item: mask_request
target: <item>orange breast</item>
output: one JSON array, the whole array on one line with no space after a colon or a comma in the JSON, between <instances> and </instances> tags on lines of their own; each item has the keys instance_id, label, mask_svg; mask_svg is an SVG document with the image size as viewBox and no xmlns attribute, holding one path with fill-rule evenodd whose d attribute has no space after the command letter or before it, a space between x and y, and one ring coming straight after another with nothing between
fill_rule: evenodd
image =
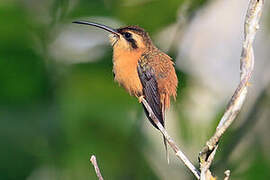
<instances>
[{"instance_id":1,"label":"orange breast","mask_svg":"<svg viewBox=\"0 0 270 180\"><path fill-rule=\"evenodd\" d=\"M141 50L131 51L122 51L118 49L114 49L113 62L114 66L113 69L115 76L115 80L129 92L129 94L138 97L142 95L142 85L139 78L137 70L138 61L142 53L142 51Z\"/></svg>"}]
</instances>

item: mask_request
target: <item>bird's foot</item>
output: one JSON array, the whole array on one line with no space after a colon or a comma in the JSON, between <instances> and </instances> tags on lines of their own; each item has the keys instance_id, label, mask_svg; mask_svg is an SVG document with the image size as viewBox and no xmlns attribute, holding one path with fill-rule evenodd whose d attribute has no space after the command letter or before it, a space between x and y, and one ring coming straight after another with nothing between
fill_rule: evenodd
<instances>
[{"instance_id":1,"label":"bird's foot","mask_svg":"<svg viewBox=\"0 0 270 180\"><path fill-rule=\"evenodd\" d=\"M139 96L138 99L139 103L141 103L144 97L143 95L141 96Z\"/></svg>"}]
</instances>

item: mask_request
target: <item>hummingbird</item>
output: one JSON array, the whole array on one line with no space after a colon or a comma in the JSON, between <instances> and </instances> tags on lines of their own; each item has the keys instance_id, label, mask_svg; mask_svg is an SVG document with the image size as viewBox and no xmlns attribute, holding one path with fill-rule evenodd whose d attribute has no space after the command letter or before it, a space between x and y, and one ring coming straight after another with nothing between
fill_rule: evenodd
<instances>
[{"instance_id":1,"label":"hummingbird","mask_svg":"<svg viewBox=\"0 0 270 180\"><path fill-rule=\"evenodd\" d=\"M172 96L176 100L178 81L175 71L174 64L171 57L170 57L155 46L147 32L142 28L138 26L127 26L115 29L105 25L93 22L83 21L75 21L72 23L94 26L102 29L110 33L109 37L113 50L113 66L114 80L128 92L131 96L135 96L141 104L142 98L146 100L155 115L165 129L165 110L170 107L170 100ZM147 117L153 126L158 129L153 120L149 117L147 109L142 105ZM163 135L163 137L167 159L169 163L168 157L167 142Z\"/></svg>"}]
</instances>

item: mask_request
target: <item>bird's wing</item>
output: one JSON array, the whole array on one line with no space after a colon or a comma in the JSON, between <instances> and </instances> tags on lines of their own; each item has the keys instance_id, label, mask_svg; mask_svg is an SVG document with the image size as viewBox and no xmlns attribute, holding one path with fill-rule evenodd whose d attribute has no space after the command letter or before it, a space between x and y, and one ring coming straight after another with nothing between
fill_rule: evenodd
<instances>
[{"instance_id":1,"label":"bird's wing","mask_svg":"<svg viewBox=\"0 0 270 180\"><path fill-rule=\"evenodd\" d=\"M143 93L144 97L149 105L153 111L153 112L163 126L164 126L163 112L162 111L163 109L160 100L160 96L158 88L158 86L154 72L154 69L147 63L145 55L142 55L138 63L138 65L137 69L139 77L143 87ZM143 106L148 118L152 124L152 125L158 129L157 127L151 118L149 117L148 112L144 106Z\"/></svg>"}]
</instances>

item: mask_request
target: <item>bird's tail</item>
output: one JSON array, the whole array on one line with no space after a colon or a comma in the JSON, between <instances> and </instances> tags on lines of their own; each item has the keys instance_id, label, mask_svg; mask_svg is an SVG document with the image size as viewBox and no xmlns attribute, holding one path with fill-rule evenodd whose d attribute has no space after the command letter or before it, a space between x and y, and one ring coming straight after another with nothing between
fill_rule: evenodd
<instances>
[{"instance_id":1,"label":"bird's tail","mask_svg":"<svg viewBox=\"0 0 270 180\"><path fill-rule=\"evenodd\" d=\"M164 142L166 157L168 165L170 161L169 157L169 153L167 145L167 141L164 135L163 136L163 144ZM163 124L162 124L165 130L165 104L164 106L165 102L163 100L162 113Z\"/></svg>"},{"instance_id":2,"label":"bird's tail","mask_svg":"<svg viewBox=\"0 0 270 180\"><path fill-rule=\"evenodd\" d=\"M159 113L154 113L157 117L158 119L161 123L164 128L165 128L165 121L164 123L165 115L165 111L166 110L162 109L162 113L158 114ZM168 163L169 165L169 154L167 146L167 141L164 135L163 136L163 142L165 147L166 157ZM149 117L148 112L144 105L143 106L144 110L147 115L147 117L151 123L155 128L159 130L159 129L152 119Z\"/></svg>"},{"instance_id":3,"label":"bird's tail","mask_svg":"<svg viewBox=\"0 0 270 180\"><path fill-rule=\"evenodd\" d=\"M165 147L166 157L168 165L170 162L169 156L169 152L167 146L167 141L164 135L163 136L163 142Z\"/></svg>"}]
</instances>

